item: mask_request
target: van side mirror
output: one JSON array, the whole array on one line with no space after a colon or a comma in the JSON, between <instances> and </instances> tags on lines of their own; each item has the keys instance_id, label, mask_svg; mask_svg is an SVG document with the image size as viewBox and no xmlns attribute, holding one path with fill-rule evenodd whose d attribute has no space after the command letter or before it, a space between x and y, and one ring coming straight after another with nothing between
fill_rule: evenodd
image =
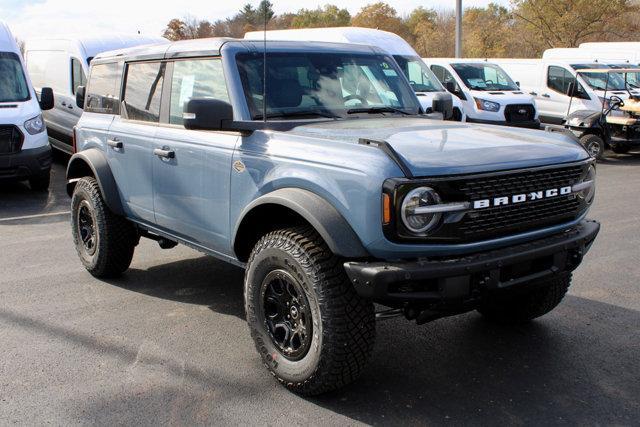
<instances>
[{"instance_id":1,"label":"van side mirror","mask_svg":"<svg viewBox=\"0 0 640 427\"><path fill-rule=\"evenodd\" d=\"M518 88L522 87L521 86L520 82L518 81L515 82L515 83Z\"/></svg>"},{"instance_id":2,"label":"van side mirror","mask_svg":"<svg viewBox=\"0 0 640 427\"><path fill-rule=\"evenodd\" d=\"M453 101L451 93L441 93L435 93L432 103L432 109L434 112L438 112L442 113L444 120L450 119L453 115Z\"/></svg>"},{"instance_id":3,"label":"van side mirror","mask_svg":"<svg viewBox=\"0 0 640 427\"><path fill-rule=\"evenodd\" d=\"M452 93L456 93L456 86L455 82L451 81L447 81L446 83L445 81L445 87L447 90L448 91Z\"/></svg>"},{"instance_id":4,"label":"van side mirror","mask_svg":"<svg viewBox=\"0 0 640 427\"><path fill-rule=\"evenodd\" d=\"M567 89L567 96L573 97L576 93L576 86L574 82L570 82Z\"/></svg>"},{"instance_id":5,"label":"van side mirror","mask_svg":"<svg viewBox=\"0 0 640 427\"><path fill-rule=\"evenodd\" d=\"M233 107L227 102L216 99L191 99L185 103L183 115L183 122L186 129L197 130L231 130L229 127L233 119Z\"/></svg>"},{"instance_id":6,"label":"van side mirror","mask_svg":"<svg viewBox=\"0 0 640 427\"><path fill-rule=\"evenodd\" d=\"M83 109L84 109L85 98L86 90L85 86L78 86L76 89L76 104L78 108Z\"/></svg>"},{"instance_id":7,"label":"van side mirror","mask_svg":"<svg viewBox=\"0 0 640 427\"><path fill-rule=\"evenodd\" d=\"M48 87L42 87L39 102L40 108L42 111L51 110L54 106L54 96L52 88Z\"/></svg>"}]
</instances>

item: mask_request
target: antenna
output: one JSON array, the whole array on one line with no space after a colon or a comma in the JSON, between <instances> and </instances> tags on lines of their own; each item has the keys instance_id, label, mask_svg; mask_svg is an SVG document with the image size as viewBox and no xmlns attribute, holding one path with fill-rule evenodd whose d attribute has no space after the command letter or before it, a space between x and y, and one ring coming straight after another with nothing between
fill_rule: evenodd
<instances>
[{"instance_id":1,"label":"antenna","mask_svg":"<svg viewBox=\"0 0 640 427\"><path fill-rule=\"evenodd\" d=\"M263 19L264 23L263 36L263 122L267 122L267 88L266 90L267 82L267 70L266 66L267 56L267 19L267 9L266 4L263 8Z\"/></svg>"}]
</instances>

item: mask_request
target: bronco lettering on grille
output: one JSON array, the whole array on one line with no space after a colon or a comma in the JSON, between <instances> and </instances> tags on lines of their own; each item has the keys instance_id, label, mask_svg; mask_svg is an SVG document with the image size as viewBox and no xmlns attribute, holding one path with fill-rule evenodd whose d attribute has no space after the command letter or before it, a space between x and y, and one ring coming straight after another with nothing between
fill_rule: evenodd
<instances>
[{"instance_id":1,"label":"bronco lettering on grille","mask_svg":"<svg viewBox=\"0 0 640 427\"><path fill-rule=\"evenodd\" d=\"M490 207L501 206L520 203L564 195L568 195L572 193L572 186L565 186L558 188L553 188L544 190L506 196L495 197L491 199L487 199L477 200L473 202L473 209L482 209Z\"/></svg>"}]
</instances>

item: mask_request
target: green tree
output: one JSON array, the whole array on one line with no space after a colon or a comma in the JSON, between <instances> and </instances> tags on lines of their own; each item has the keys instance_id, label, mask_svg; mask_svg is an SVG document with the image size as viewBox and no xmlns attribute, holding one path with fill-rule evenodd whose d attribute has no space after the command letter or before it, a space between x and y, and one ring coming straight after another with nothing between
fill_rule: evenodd
<instances>
[{"instance_id":1,"label":"green tree","mask_svg":"<svg viewBox=\"0 0 640 427\"><path fill-rule=\"evenodd\" d=\"M331 27L349 26L351 19L351 15L347 9L341 9L334 5L327 4L323 7L319 7L316 9L300 9L295 15L291 23L291 27L296 28L308 28Z\"/></svg>"}]
</instances>

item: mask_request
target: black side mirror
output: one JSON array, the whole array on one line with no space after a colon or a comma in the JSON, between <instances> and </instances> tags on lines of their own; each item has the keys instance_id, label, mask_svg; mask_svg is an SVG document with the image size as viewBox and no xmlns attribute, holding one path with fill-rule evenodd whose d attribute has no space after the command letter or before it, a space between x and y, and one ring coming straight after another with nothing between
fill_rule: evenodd
<instances>
[{"instance_id":1,"label":"black side mirror","mask_svg":"<svg viewBox=\"0 0 640 427\"><path fill-rule=\"evenodd\" d=\"M215 99L190 99L185 105L183 116L183 122L186 129L199 130L231 130L229 126L233 120L233 110L231 105L227 102Z\"/></svg>"},{"instance_id":2,"label":"black side mirror","mask_svg":"<svg viewBox=\"0 0 640 427\"><path fill-rule=\"evenodd\" d=\"M576 86L574 82L570 82L567 89L567 96L573 97L576 93Z\"/></svg>"},{"instance_id":3,"label":"black side mirror","mask_svg":"<svg viewBox=\"0 0 640 427\"><path fill-rule=\"evenodd\" d=\"M452 93L456 93L456 86L455 82L451 81L447 81L446 83L445 81L445 87L447 90L448 91Z\"/></svg>"},{"instance_id":4,"label":"black side mirror","mask_svg":"<svg viewBox=\"0 0 640 427\"><path fill-rule=\"evenodd\" d=\"M52 88L48 87L43 87L41 90L39 104L42 111L51 110L54 106L54 96Z\"/></svg>"},{"instance_id":5,"label":"black side mirror","mask_svg":"<svg viewBox=\"0 0 640 427\"><path fill-rule=\"evenodd\" d=\"M515 83L518 88L522 87L521 86L519 81L516 81Z\"/></svg>"},{"instance_id":6,"label":"black side mirror","mask_svg":"<svg viewBox=\"0 0 640 427\"><path fill-rule=\"evenodd\" d=\"M449 93L438 92L440 93L435 93L432 103L432 110L435 112L441 112L444 120L450 119L453 115L453 102L452 95Z\"/></svg>"},{"instance_id":7,"label":"black side mirror","mask_svg":"<svg viewBox=\"0 0 640 427\"><path fill-rule=\"evenodd\" d=\"M76 90L76 104L78 108L83 109L84 109L85 98L86 90L85 86L78 86Z\"/></svg>"}]
</instances>

